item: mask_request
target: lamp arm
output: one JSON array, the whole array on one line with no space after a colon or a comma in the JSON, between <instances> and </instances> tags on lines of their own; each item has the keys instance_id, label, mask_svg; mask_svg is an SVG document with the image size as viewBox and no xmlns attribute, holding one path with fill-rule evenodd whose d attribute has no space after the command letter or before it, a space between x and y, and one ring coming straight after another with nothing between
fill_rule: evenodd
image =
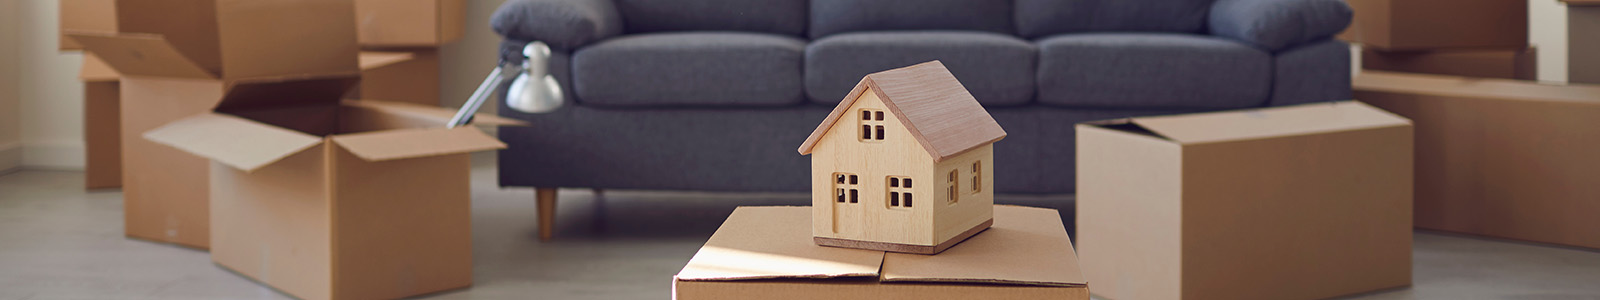
<instances>
[{"instance_id":1,"label":"lamp arm","mask_svg":"<svg viewBox=\"0 0 1600 300\"><path fill-rule=\"evenodd\" d=\"M491 71L487 78L484 80L449 122L448 127L452 128L469 124L472 120L475 113L493 96L493 91L499 88L505 82L504 73L506 64L501 64Z\"/></svg>"}]
</instances>

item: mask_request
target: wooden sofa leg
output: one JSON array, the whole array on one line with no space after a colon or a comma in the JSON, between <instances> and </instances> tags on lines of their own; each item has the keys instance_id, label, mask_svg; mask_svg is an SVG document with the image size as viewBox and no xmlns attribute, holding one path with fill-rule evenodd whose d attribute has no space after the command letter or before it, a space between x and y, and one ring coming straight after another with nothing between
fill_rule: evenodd
<instances>
[{"instance_id":1,"label":"wooden sofa leg","mask_svg":"<svg viewBox=\"0 0 1600 300\"><path fill-rule=\"evenodd\" d=\"M554 226L554 221L556 209L557 188L536 188L536 194L538 217L539 235L540 241L548 241L552 239Z\"/></svg>"}]
</instances>

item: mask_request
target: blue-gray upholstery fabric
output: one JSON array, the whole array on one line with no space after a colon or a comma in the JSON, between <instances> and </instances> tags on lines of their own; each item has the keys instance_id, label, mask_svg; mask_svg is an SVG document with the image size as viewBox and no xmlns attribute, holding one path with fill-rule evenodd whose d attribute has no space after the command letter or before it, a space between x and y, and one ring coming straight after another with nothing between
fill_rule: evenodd
<instances>
[{"instance_id":1,"label":"blue-gray upholstery fabric","mask_svg":"<svg viewBox=\"0 0 1600 300\"><path fill-rule=\"evenodd\" d=\"M1343 0L1217 0L1210 12L1209 29L1211 34L1240 40L1274 52L1291 46L1314 41L1324 40L1344 30L1351 22L1354 13Z\"/></svg>"},{"instance_id":2,"label":"blue-gray upholstery fabric","mask_svg":"<svg viewBox=\"0 0 1600 300\"><path fill-rule=\"evenodd\" d=\"M501 107L500 115L530 121L531 127L502 127L497 134L509 146L498 155L501 186L578 187L613 189L741 191L809 191L810 157L797 154L794 149L831 110L830 106L808 105L780 109L722 108L690 108L647 110L599 108L570 104L554 112L545 114L527 114ZM1072 109L1032 106L988 109L990 113L1009 135L994 147L995 188L999 193L1049 194L1072 193L1075 187L1074 124L1086 121L1189 112L1196 110L1108 110Z\"/></svg>"},{"instance_id":3,"label":"blue-gray upholstery fabric","mask_svg":"<svg viewBox=\"0 0 1600 300\"><path fill-rule=\"evenodd\" d=\"M1034 69L1037 64L1035 46L1025 41L1009 35L971 31L912 31L908 32L873 32L840 34L814 41L807 49L805 63L805 78L807 94L814 103L837 104L867 74L933 60L941 60L981 104L992 106L1019 105L1027 103L1033 98L1034 84Z\"/></svg>"},{"instance_id":4,"label":"blue-gray upholstery fabric","mask_svg":"<svg viewBox=\"0 0 1600 300\"><path fill-rule=\"evenodd\" d=\"M984 31L1010 34L1013 30L1011 1L981 0L811 0L811 17L809 35L814 39L841 33L867 31L902 30L963 30Z\"/></svg>"},{"instance_id":5,"label":"blue-gray upholstery fabric","mask_svg":"<svg viewBox=\"0 0 1600 300\"><path fill-rule=\"evenodd\" d=\"M1040 40L1040 60L1038 72L1038 99L1042 104L1067 107L1124 108L1241 108L1259 106L1267 102L1272 82L1272 58L1269 54L1237 42L1219 38L1182 34L1144 33L1096 33L1060 35Z\"/></svg>"},{"instance_id":6,"label":"blue-gray upholstery fabric","mask_svg":"<svg viewBox=\"0 0 1600 300\"><path fill-rule=\"evenodd\" d=\"M1310 44L1280 52L1275 58L1274 82L1273 91L1269 105L1276 106L1313 102L1347 100L1353 99L1352 92L1350 50L1349 45L1344 42L1336 40L1327 40L1318 43Z\"/></svg>"},{"instance_id":7,"label":"blue-gray upholstery fabric","mask_svg":"<svg viewBox=\"0 0 1600 300\"><path fill-rule=\"evenodd\" d=\"M510 0L502 4L491 17L490 24L493 30L507 39L524 43L531 41L542 41L556 49L574 49L590 43L621 34L623 26L622 22L610 0Z\"/></svg>"},{"instance_id":8,"label":"blue-gray upholstery fabric","mask_svg":"<svg viewBox=\"0 0 1600 300\"><path fill-rule=\"evenodd\" d=\"M805 31L807 23L808 0L614 0L619 11L626 20L625 24L628 33L638 33L672 31L736 31L759 32L794 36L798 37Z\"/></svg>"},{"instance_id":9,"label":"blue-gray upholstery fabric","mask_svg":"<svg viewBox=\"0 0 1600 300\"><path fill-rule=\"evenodd\" d=\"M718 32L679 33L636 34L608 40L579 50L573 54L572 73L578 98L586 105L624 107L713 106L778 106L798 104L805 100L801 67L805 42L796 38L769 34Z\"/></svg>"},{"instance_id":10,"label":"blue-gray upholstery fabric","mask_svg":"<svg viewBox=\"0 0 1600 300\"><path fill-rule=\"evenodd\" d=\"M1200 33L1206 24L1207 12L1214 0L1015 0L1015 15L1018 33L1024 37L1035 38L1064 33L1103 32L1161 32Z\"/></svg>"}]
</instances>

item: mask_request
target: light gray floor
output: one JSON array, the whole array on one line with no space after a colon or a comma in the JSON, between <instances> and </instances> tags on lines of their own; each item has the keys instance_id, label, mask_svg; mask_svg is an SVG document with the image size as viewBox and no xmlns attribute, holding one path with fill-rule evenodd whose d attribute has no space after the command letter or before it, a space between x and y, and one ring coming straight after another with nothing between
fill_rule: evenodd
<instances>
[{"instance_id":1,"label":"light gray floor","mask_svg":"<svg viewBox=\"0 0 1600 300\"><path fill-rule=\"evenodd\" d=\"M431 295L431 299L669 299L670 280L733 208L743 205L806 205L805 194L723 194L667 192L607 192L599 199L589 190L562 190L557 241L542 243L535 238L533 191L526 189L497 189L490 154L476 158L473 207L474 219L475 286L470 289ZM205 252L127 239L122 236L120 193L82 191L81 172L26 171L0 176L0 299L287 299L282 295L214 266ZM1600 299L1600 252L1419 232L1415 240L1415 287L1365 295L1355 299ZM1070 196L1053 197L1001 197L1003 203L1049 207L1070 203Z\"/></svg>"}]
</instances>

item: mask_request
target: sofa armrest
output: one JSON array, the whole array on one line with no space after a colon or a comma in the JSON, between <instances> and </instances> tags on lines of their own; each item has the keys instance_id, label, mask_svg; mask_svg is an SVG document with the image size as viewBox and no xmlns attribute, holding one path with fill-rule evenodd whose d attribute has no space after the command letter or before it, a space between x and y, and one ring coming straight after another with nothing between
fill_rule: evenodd
<instances>
[{"instance_id":1,"label":"sofa armrest","mask_svg":"<svg viewBox=\"0 0 1600 300\"><path fill-rule=\"evenodd\" d=\"M1345 29L1351 22L1353 15L1351 8L1342 0L1218 0L1213 4L1209 14L1208 25L1210 34L1238 40L1272 52L1278 51L1294 45L1328 38Z\"/></svg>"},{"instance_id":2,"label":"sofa armrest","mask_svg":"<svg viewBox=\"0 0 1600 300\"><path fill-rule=\"evenodd\" d=\"M533 41L541 41L558 50L571 50L604 39L621 34L622 30L622 20L611 0L510 0L501 5L494 13L490 22L491 27L508 41L523 44Z\"/></svg>"}]
</instances>

